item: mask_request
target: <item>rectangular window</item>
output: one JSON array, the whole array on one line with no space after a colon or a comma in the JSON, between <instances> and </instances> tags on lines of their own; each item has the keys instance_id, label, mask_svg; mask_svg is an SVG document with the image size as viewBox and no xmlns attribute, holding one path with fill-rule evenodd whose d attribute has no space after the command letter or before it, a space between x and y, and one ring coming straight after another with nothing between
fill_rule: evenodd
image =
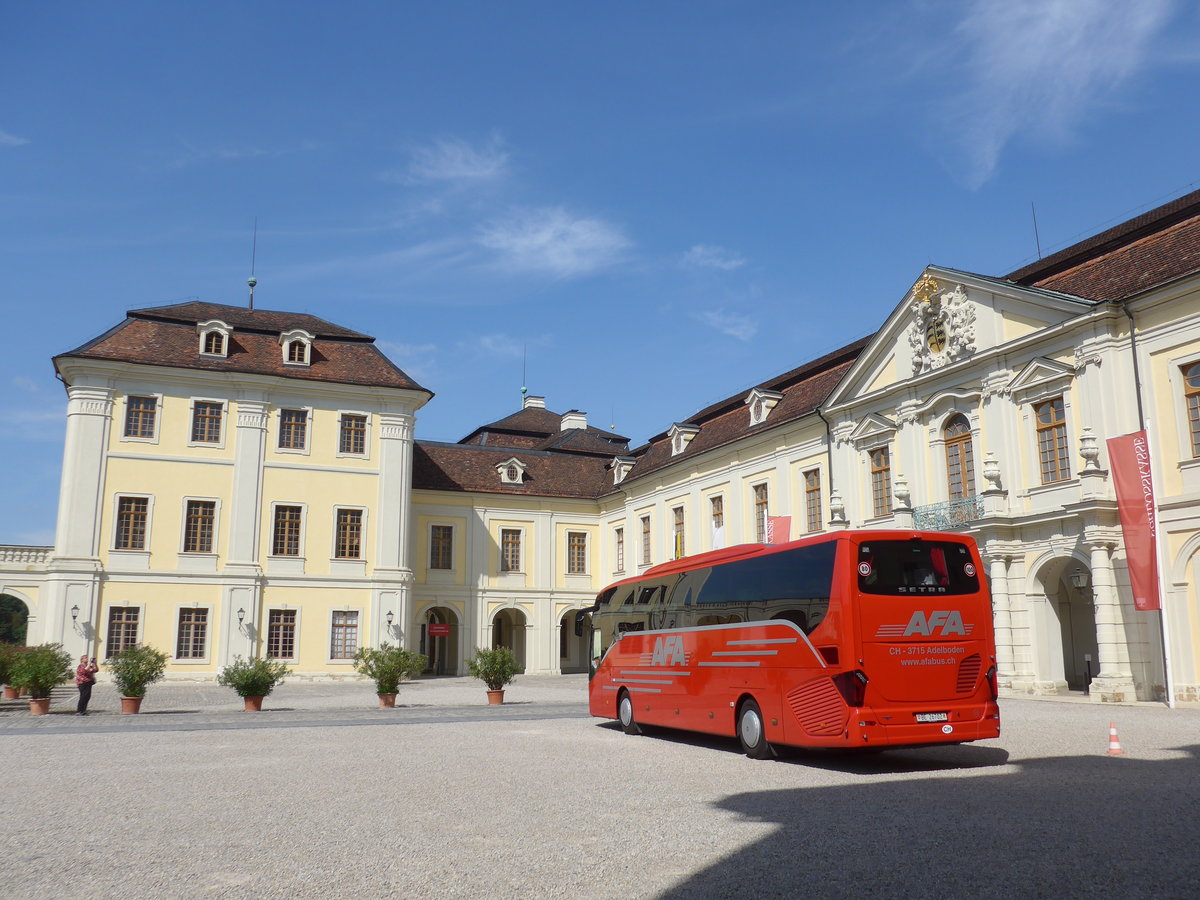
<instances>
[{"instance_id":1,"label":"rectangular window","mask_svg":"<svg viewBox=\"0 0 1200 900\"><path fill-rule=\"evenodd\" d=\"M431 529L430 542L430 569L448 570L452 568L453 536L453 526L441 525L432 525Z\"/></svg>"},{"instance_id":2,"label":"rectangular window","mask_svg":"<svg viewBox=\"0 0 1200 900\"><path fill-rule=\"evenodd\" d=\"M768 514L768 489L766 483L753 486L754 499L756 542L761 543L766 543L766 521Z\"/></svg>"},{"instance_id":3,"label":"rectangular window","mask_svg":"<svg viewBox=\"0 0 1200 900\"><path fill-rule=\"evenodd\" d=\"M892 510L892 500L890 470L890 449L886 446L870 451L870 467L873 507L873 515L877 517L889 515Z\"/></svg>"},{"instance_id":4,"label":"rectangular window","mask_svg":"<svg viewBox=\"0 0 1200 900\"><path fill-rule=\"evenodd\" d=\"M126 412L124 432L124 437L143 438L154 438L157 406L156 397L128 396L126 404Z\"/></svg>"},{"instance_id":5,"label":"rectangular window","mask_svg":"<svg viewBox=\"0 0 1200 900\"><path fill-rule=\"evenodd\" d=\"M640 518L641 534L641 565L649 565L651 560L651 524L649 516L644 516Z\"/></svg>"},{"instance_id":6,"label":"rectangular window","mask_svg":"<svg viewBox=\"0 0 1200 900\"><path fill-rule=\"evenodd\" d=\"M307 412L302 409L282 409L280 412L279 449L305 450L306 445Z\"/></svg>"},{"instance_id":7,"label":"rectangular window","mask_svg":"<svg viewBox=\"0 0 1200 900\"><path fill-rule=\"evenodd\" d=\"M332 622L330 659L352 659L358 649L358 611L338 611L334 610L332 614Z\"/></svg>"},{"instance_id":8,"label":"rectangular window","mask_svg":"<svg viewBox=\"0 0 1200 900\"><path fill-rule=\"evenodd\" d=\"M1035 408L1037 435L1042 485L1068 480L1070 476L1067 446L1064 403L1061 397L1038 404Z\"/></svg>"},{"instance_id":9,"label":"rectangular window","mask_svg":"<svg viewBox=\"0 0 1200 900\"><path fill-rule=\"evenodd\" d=\"M710 501L712 524L713 529L722 529L724 524L723 509L723 496L713 496Z\"/></svg>"},{"instance_id":10,"label":"rectangular window","mask_svg":"<svg viewBox=\"0 0 1200 900\"><path fill-rule=\"evenodd\" d=\"M118 607L114 606L110 608L105 658L110 659L126 648L135 646L138 642L139 607Z\"/></svg>"},{"instance_id":11,"label":"rectangular window","mask_svg":"<svg viewBox=\"0 0 1200 900\"><path fill-rule=\"evenodd\" d=\"M185 516L184 552L209 553L213 552L213 537L216 501L187 501Z\"/></svg>"},{"instance_id":12,"label":"rectangular window","mask_svg":"<svg viewBox=\"0 0 1200 900\"><path fill-rule=\"evenodd\" d=\"M803 474L805 485L806 527L807 532L821 531L821 516L822 504L820 470L809 470Z\"/></svg>"},{"instance_id":13,"label":"rectangular window","mask_svg":"<svg viewBox=\"0 0 1200 900\"><path fill-rule=\"evenodd\" d=\"M149 499L141 497L119 497L118 502L117 525L114 548L118 550L144 550L145 546Z\"/></svg>"},{"instance_id":14,"label":"rectangular window","mask_svg":"<svg viewBox=\"0 0 1200 900\"><path fill-rule=\"evenodd\" d=\"M576 532L568 532L568 564L567 568L568 574L575 574L579 575L586 574L586 533Z\"/></svg>"},{"instance_id":15,"label":"rectangular window","mask_svg":"<svg viewBox=\"0 0 1200 900\"><path fill-rule=\"evenodd\" d=\"M362 559L361 548L363 511L356 509L339 509L336 514L336 536L335 557L339 559Z\"/></svg>"},{"instance_id":16,"label":"rectangular window","mask_svg":"<svg viewBox=\"0 0 1200 900\"><path fill-rule=\"evenodd\" d=\"M273 609L269 611L266 654L268 658L295 659L296 610Z\"/></svg>"},{"instance_id":17,"label":"rectangular window","mask_svg":"<svg viewBox=\"0 0 1200 900\"><path fill-rule=\"evenodd\" d=\"M366 416L353 414L342 414L340 422L339 453L346 454L363 455L366 451Z\"/></svg>"},{"instance_id":18,"label":"rectangular window","mask_svg":"<svg viewBox=\"0 0 1200 900\"><path fill-rule=\"evenodd\" d=\"M193 407L193 415L191 441L198 443L219 443L221 438L222 403L195 400Z\"/></svg>"},{"instance_id":19,"label":"rectangular window","mask_svg":"<svg viewBox=\"0 0 1200 900\"><path fill-rule=\"evenodd\" d=\"M279 556L299 556L302 518L302 508L298 506L281 506L275 507L272 547L272 555Z\"/></svg>"},{"instance_id":20,"label":"rectangular window","mask_svg":"<svg viewBox=\"0 0 1200 900\"><path fill-rule=\"evenodd\" d=\"M202 609L192 608L179 610L179 615L176 651L175 655L177 659L203 659L206 655L208 609Z\"/></svg>"},{"instance_id":21,"label":"rectangular window","mask_svg":"<svg viewBox=\"0 0 1200 900\"><path fill-rule=\"evenodd\" d=\"M210 355L225 355L224 346L224 336L221 332L213 330L206 333L204 337L204 346L203 353Z\"/></svg>"},{"instance_id":22,"label":"rectangular window","mask_svg":"<svg viewBox=\"0 0 1200 900\"><path fill-rule=\"evenodd\" d=\"M517 529L502 529L501 536L502 549L501 566L501 572L519 572L521 568L521 532Z\"/></svg>"},{"instance_id":23,"label":"rectangular window","mask_svg":"<svg viewBox=\"0 0 1200 900\"><path fill-rule=\"evenodd\" d=\"M673 508L673 526L674 558L679 559L686 555L685 544L685 531L684 508L682 506Z\"/></svg>"},{"instance_id":24,"label":"rectangular window","mask_svg":"<svg viewBox=\"0 0 1200 900\"><path fill-rule=\"evenodd\" d=\"M624 528L617 528L614 533L615 545L615 571L621 573L625 571L625 559Z\"/></svg>"}]
</instances>

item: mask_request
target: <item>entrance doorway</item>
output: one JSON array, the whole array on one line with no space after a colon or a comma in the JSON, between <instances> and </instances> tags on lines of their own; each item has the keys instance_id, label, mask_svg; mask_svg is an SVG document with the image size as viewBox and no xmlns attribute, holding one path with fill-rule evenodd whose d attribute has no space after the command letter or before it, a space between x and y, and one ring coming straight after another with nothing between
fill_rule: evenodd
<instances>
[{"instance_id":1,"label":"entrance doorway","mask_svg":"<svg viewBox=\"0 0 1200 900\"><path fill-rule=\"evenodd\" d=\"M1073 570L1059 578L1057 594L1053 599L1052 607L1056 611L1061 633L1064 678L1070 691L1084 691L1099 671L1099 658L1094 606L1090 577L1080 577L1082 572Z\"/></svg>"},{"instance_id":2,"label":"entrance doorway","mask_svg":"<svg viewBox=\"0 0 1200 900\"><path fill-rule=\"evenodd\" d=\"M559 671L564 674L585 673L589 670L588 659L589 646L588 641L591 625L590 614L585 614L581 629L582 635L575 635L575 622L577 611L572 610L563 615L559 624Z\"/></svg>"},{"instance_id":3,"label":"entrance doorway","mask_svg":"<svg viewBox=\"0 0 1200 900\"><path fill-rule=\"evenodd\" d=\"M506 647L512 652L517 661L521 673L524 673L526 665L526 616L520 609L506 608L496 613L492 625L492 647Z\"/></svg>"},{"instance_id":4,"label":"entrance doorway","mask_svg":"<svg viewBox=\"0 0 1200 900\"><path fill-rule=\"evenodd\" d=\"M26 643L29 617L29 608L23 601L16 597L8 594L0 594L0 643L23 645Z\"/></svg>"},{"instance_id":5,"label":"entrance doorway","mask_svg":"<svg viewBox=\"0 0 1200 900\"><path fill-rule=\"evenodd\" d=\"M459 624L457 615L453 610L443 607L434 607L427 611L420 626L420 652L426 655L428 661L425 671L427 675L458 675Z\"/></svg>"}]
</instances>

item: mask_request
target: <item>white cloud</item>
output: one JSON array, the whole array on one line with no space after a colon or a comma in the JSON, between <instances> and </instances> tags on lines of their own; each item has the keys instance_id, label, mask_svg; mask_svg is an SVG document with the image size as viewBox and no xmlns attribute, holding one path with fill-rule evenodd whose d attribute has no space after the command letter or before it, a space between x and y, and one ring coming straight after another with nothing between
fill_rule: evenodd
<instances>
[{"instance_id":1,"label":"white cloud","mask_svg":"<svg viewBox=\"0 0 1200 900\"><path fill-rule=\"evenodd\" d=\"M1 131L0 132L0 146L20 146L28 144L29 140Z\"/></svg>"},{"instance_id":2,"label":"white cloud","mask_svg":"<svg viewBox=\"0 0 1200 900\"><path fill-rule=\"evenodd\" d=\"M682 262L686 265L704 268L713 268L725 271L732 271L744 265L747 260L719 246L696 244L682 256Z\"/></svg>"},{"instance_id":3,"label":"white cloud","mask_svg":"<svg viewBox=\"0 0 1200 900\"><path fill-rule=\"evenodd\" d=\"M416 183L434 181L483 181L499 177L506 172L509 155L498 136L493 136L486 144L477 148L464 140L456 138L439 139L429 146L418 148L412 152L406 174L385 173L385 178Z\"/></svg>"},{"instance_id":4,"label":"white cloud","mask_svg":"<svg viewBox=\"0 0 1200 900\"><path fill-rule=\"evenodd\" d=\"M519 211L506 220L493 222L480 229L478 240L481 245L498 253L501 266L513 270L545 273L564 278L585 275L612 264L630 243L620 229L598 219L575 216L560 208L544 208L535 210Z\"/></svg>"},{"instance_id":5,"label":"white cloud","mask_svg":"<svg viewBox=\"0 0 1200 900\"><path fill-rule=\"evenodd\" d=\"M698 317L704 323L722 333L744 341L749 341L757 334L758 324L751 318L720 310L713 310L700 313Z\"/></svg>"},{"instance_id":6,"label":"white cloud","mask_svg":"<svg viewBox=\"0 0 1200 900\"><path fill-rule=\"evenodd\" d=\"M1151 40L1162 30L1173 11L1173 0L1130 0L1121 4L1105 0L972 0L956 29L957 41L964 54L965 90L954 99L950 122L954 143L966 158L965 181L976 188L990 178L1007 143L1020 132L1066 137L1098 106L1107 101L1111 93L1149 64ZM943 60L944 65L954 67L954 60Z\"/></svg>"}]
</instances>

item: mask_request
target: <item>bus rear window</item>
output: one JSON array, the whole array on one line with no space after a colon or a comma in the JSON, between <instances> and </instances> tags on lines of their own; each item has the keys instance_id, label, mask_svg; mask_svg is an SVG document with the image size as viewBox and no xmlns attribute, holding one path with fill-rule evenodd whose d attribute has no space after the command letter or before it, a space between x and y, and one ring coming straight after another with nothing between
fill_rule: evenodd
<instances>
[{"instance_id":1,"label":"bus rear window","mask_svg":"<svg viewBox=\"0 0 1200 900\"><path fill-rule=\"evenodd\" d=\"M857 566L858 586L861 593L883 595L960 595L978 592L981 587L969 546L956 542L913 539L868 541L859 545Z\"/></svg>"}]
</instances>

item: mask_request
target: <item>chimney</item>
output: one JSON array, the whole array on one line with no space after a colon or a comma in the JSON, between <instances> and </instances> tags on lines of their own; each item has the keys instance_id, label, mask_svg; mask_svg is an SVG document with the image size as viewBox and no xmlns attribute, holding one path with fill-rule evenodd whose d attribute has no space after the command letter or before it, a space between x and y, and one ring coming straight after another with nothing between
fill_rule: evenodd
<instances>
[{"instance_id":1,"label":"chimney","mask_svg":"<svg viewBox=\"0 0 1200 900\"><path fill-rule=\"evenodd\" d=\"M586 413L575 410L570 410L562 416L561 423L561 430L564 431L575 429L587 429L587 418Z\"/></svg>"},{"instance_id":2,"label":"chimney","mask_svg":"<svg viewBox=\"0 0 1200 900\"><path fill-rule=\"evenodd\" d=\"M545 397L528 395L524 397L522 409L535 408L545 409Z\"/></svg>"}]
</instances>

